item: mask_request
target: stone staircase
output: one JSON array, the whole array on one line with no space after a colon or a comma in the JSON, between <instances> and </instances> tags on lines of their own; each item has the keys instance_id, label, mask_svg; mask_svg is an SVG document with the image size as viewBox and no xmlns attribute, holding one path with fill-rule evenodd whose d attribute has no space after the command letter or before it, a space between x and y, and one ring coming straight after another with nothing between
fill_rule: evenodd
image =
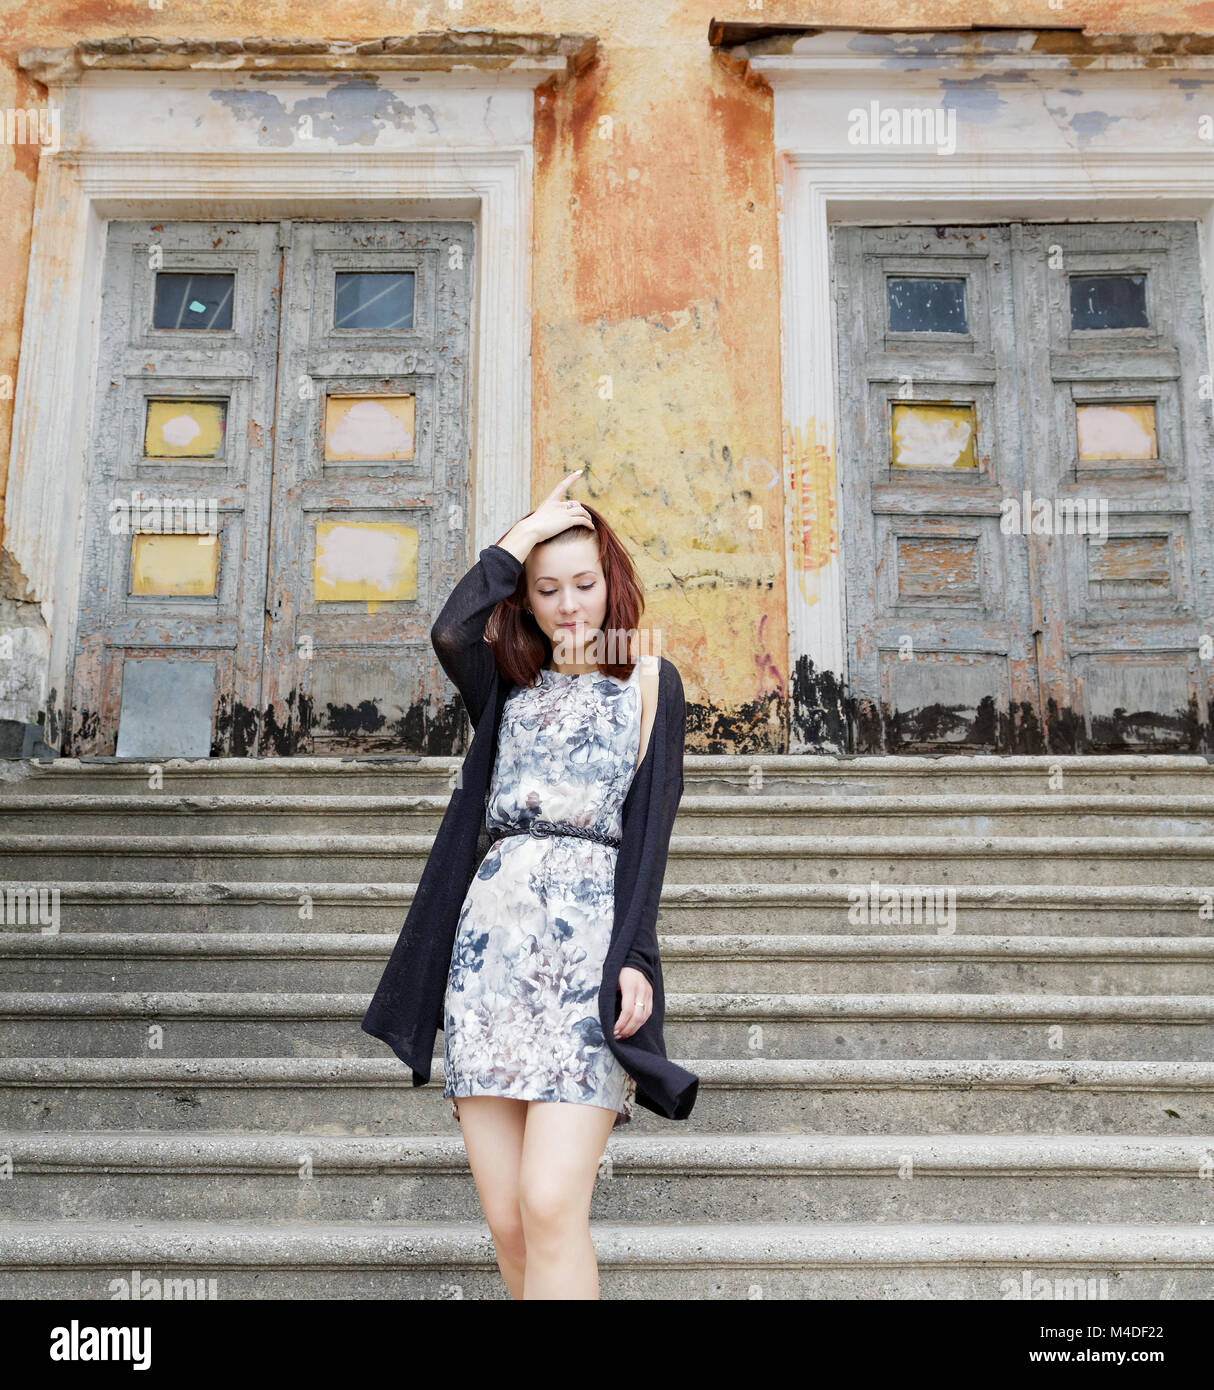
<instances>
[{"instance_id":1,"label":"stone staircase","mask_svg":"<svg viewBox=\"0 0 1214 1390\"><path fill-rule=\"evenodd\" d=\"M692 1119L674 1124L643 1110L609 1141L591 1212L604 1298L1211 1298L1214 1288L1214 769L1204 757L876 758L691 756L660 909L669 1053L702 1077ZM358 1024L411 900L458 761L371 758L165 762L161 787L146 764L106 759L0 762L0 877L10 910L0 931L0 1163L12 1166L0 1189L0 1297L104 1298L114 1279L209 1281L218 1298L505 1298L457 1127L441 1094L441 1033L432 1084L415 1091L405 1068ZM13 893L25 887L59 889L58 932L15 919ZM913 885L936 887L949 916L915 920ZM862 914L849 887L877 883L886 912Z\"/></svg>"}]
</instances>

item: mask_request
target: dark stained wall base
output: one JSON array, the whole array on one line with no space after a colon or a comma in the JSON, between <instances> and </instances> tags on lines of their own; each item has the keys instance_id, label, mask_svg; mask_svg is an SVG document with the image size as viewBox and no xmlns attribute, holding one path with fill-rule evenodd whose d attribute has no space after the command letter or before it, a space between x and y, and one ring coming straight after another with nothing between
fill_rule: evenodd
<instances>
[{"instance_id":1,"label":"dark stained wall base","mask_svg":"<svg viewBox=\"0 0 1214 1390\"><path fill-rule=\"evenodd\" d=\"M1201 723L1196 703L1171 713L1116 710L1112 716L1094 719L1090 737L1078 712L1049 701L1043 726L1031 704L1019 703L998 710L992 698L983 699L976 712L938 704L911 711L892 711L872 700L851 698L836 673L816 670L804 656L796 662L790 702L773 693L733 710L687 701L687 748L691 752L714 754L782 754L795 746L799 752L861 755L958 752L1034 755L1101 753L1208 753L1214 750L1214 727ZM261 741L255 747L259 713L242 706L232 710L220 705L212 757L263 757L363 753L463 756L469 737L463 704L455 697L434 711L422 703L391 723L382 719L372 701L356 709L328 709L315 716L309 699L293 691L285 703L292 716L289 728L278 727L273 705L260 713ZM98 722L89 710L78 711L60 754L56 731L63 727L63 714L51 693L43 726L27 726L38 731L37 752L1 756L90 756ZM791 742L784 737L785 720L791 730Z\"/></svg>"},{"instance_id":2,"label":"dark stained wall base","mask_svg":"<svg viewBox=\"0 0 1214 1390\"><path fill-rule=\"evenodd\" d=\"M1116 711L1113 717L1094 719L1089 736L1083 718L1074 710L1049 703L1044 728L1031 704L1019 703L998 711L992 698L983 699L976 712L940 705L896 713L870 700L852 702L855 736L852 751L863 754L975 752L1015 755L1206 752L1214 745L1214 730L1200 724L1195 702L1189 709L1170 713Z\"/></svg>"},{"instance_id":3,"label":"dark stained wall base","mask_svg":"<svg viewBox=\"0 0 1214 1390\"><path fill-rule=\"evenodd\" d=\"M837 752L853 752L854 741L852 730L853 718L842 680L832 671L817 671L809 657L800 656L794 664L790 685L789 742L783 751L791 747L803 748L808 751Z\"/></svg>"},{"instance_id":4,"label":"dark stained wall base","mask_svg":"<svg viewBox=\"0 0 1214 1390\"><path fill-rule=\"evenodd\" d=\"M788 751L785 736L786 702L780 691L771 691L739 706L723 708L686 699L686 744L688 751L710 754L778 754Z\"/></svg>"}]
</instances>

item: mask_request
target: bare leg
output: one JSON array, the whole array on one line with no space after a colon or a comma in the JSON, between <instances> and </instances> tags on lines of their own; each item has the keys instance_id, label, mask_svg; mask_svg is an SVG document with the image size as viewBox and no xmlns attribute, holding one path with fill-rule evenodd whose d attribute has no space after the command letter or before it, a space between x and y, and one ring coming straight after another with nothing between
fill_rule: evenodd
<instances>
[{"instance_id":1,"label":"bare leg","mask_svg":"<svg viewBox=\"0 0 1214 1390\"><path fill-rule=\"evenodd\" d=\"M455 1098L469 1163L494 1245L500 1272L512 1299L523 1298L525 1263L525 1247L520 1205L520 1167L528 1102L505 1097L475 1096Z\"/></svg>"},{"instance_id":2,"label":"bare leg","mask_svg":"<svg viewBox=\"0 0 1214 1390\"><path fill-rule=\"evenodd\" d=\"M589 1233L589 1212L598 1166L616 1119L616 1110L586 1104L554 1102L529 1102L524 1133L519 1189L526 1254L524 1299L599 1299L598 1260Z\"/></svg>"}]
</instances>

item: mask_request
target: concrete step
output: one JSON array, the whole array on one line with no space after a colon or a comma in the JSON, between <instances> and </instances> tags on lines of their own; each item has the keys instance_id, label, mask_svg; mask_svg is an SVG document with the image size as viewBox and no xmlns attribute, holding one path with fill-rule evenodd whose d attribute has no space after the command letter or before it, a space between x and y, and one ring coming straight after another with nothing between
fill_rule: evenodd
<instances>
[{"instance_id":1,"label":"concrete step","mask_svg":"<svg viewBox=\"0 0 1214 1390\"><path fill-rule=\"evenodd\" d=\"M776 995L730 994L671 994L666 997L664 1039L673 1054L726 1059L762 1054L771 1058L1035 1059L1200 1060L1214 1054L1214 995L1110 996L956 994ZM0 1029L11 1057L82 1055L136 1058L153 1049L175 1057L264 1056L355 1057L377 1055L384 1045L359 1028L370 995L161 992L138 993L29 991L0 993Z\"/></svg>"},{"instance_id":2,"label":"concrete step","mask_svg":"<svg viewBox=\"0 0 1214 1390\"><path fill-rule=\"evenodd\" d=\"M693 1118L696 1132L743 1135L753 1131L831 1134L1046 1134L1187 1136L1214 1133L1214 1062L1101 1061L877 1060L751 1058L733 1060L680 1056L670 1055L701 1079ZM409 1070L390 1054L359 1058L267 1057L263 1058L0 1056L0 1129L39 1131L96 1130L210 1130L368 1135L461 1134L442 1092L444 1075L442 1056L435 1058L428 1086L414 1088ZM628 1131L671 1137L687 1128L637 1106Z\"/></svg>"},{"instance_id":3,"label":"concrete step","mask_svg":"<svg viewBox=\"0 0 1214 1390\"><path fill-rule=\"evenodd\" d=\"M724 992L796 994L959 993L1115 995L1214 995L1214 937L1149 938L838 934L828 935L661 935L664 987L671 993ZM0 931L0 973L9 991L120 992L165 991L370 994L375 990L397 934L262 932L63 933L56 935Z\"/></svg>"},{"instance_id":4,"label":"concrete step","mask_svg":"<svg viewBox=\"0 0 1214 1390\"><path fill-rule=\"evenodd\" d=\"M699 836L674 834L669 845L668 875L684 884L809 882L955 884L1159 884L1204 887L1214 880L1214 837L993 836ZM0 875L5 879L163 879L167 880L320 878L332 882L418 880L433 844L427 836L286 835L282 836L191 836L186 854L176 836L11 835L0 846Z\"/></svg>"},{"instance_id":5,"label":"concrete step","mask_svg":"<svg viewBox=\"0 0 1214 1390\"><path fill-rule=\"evenodd\" d=\"M1179 1224L898 1222L630 1224L595 1221L590 1230L599 1263L601 1296L606 1299L891 1298L1015 1298L1149 1299L1208 1298L1214 1289L1214 1228ZM507 1298L484 1222L248 1222L146 1220L11 1222L0 1229L0 1298L112 1298L115 1278L128 1280L127 1297L180 1297L184 1291L145 1286L147 1281L188 1280L198 1298Z\"/></svg>"},{"instance_id":6,"label":"concrete step","mask_svg":"<svg viewBox=\"0 0 1214 1390\"><path fill-rule=\"evenodd\" d=\"M830 835L913 836L1214 836L1214 795L1108 794L1067 795L1042 791L1035 795L970 794L744 795L684 794L677 820L679 835L826 836ZM10 793L0 798L0 834L174 836L251 834L281 836L314 832L318 826L339 835L436 835L450 797L443 795L195 795L146 790L140 793Z\"/></svg>"},{"instance_id":7,"label":"concrete step","mask_svg":"<svg viewBox=\"0 0 1214 1390\"><path fill-rule=\"evenodd\" d=\"M1210 1185L1214 1178L1214 1134L1192 1137L943 1135L837 1136L753 1133L740 1136L680 1132L640 1139L615 1132L608 1141L592 1200L591 1219L623 1222L639 1211L664 1222L982 1222L996 1211L1003 1222L1204 1222L1210 1219ZM0 1133L0 1152L10 1156L14 1181L5 1185L5 1219L25 1221L344 1220L477 1222L482 1213L461 1136L354 1137L291 1133L260 1135L206 1131L163 1133L85 1133Z\"/></svg>"},{"instance_id":8,"label":"concrete step","mask_svg":"<svg viewBox=\"0 0 1214 1390\"><path fill-rule=\"evenodd\" d=\"M643 1109L610 1139L592 1210L606 1297L1205 1297L1214 1293L1214 1061L1214 760L1204 756L1099 758L764 758L691 756L660 909L669 1053L702 1079L692 1123L675 1125ZM67 760L0 764L0 968L7 993L0 995L0 1151L21 1181L0 1183L0 1296L111 1296L113 1279L214 1278L217 1297L504 1297L457 1124L444 1098L441 1033L428 1087L358 1025L409 907L462 759ZM52 913L23 919L23 886L46 892Z\"/></svg>"},{"instance_id":9,"label":"concrete step","mask_svg":"<svg viewBox=\"0 0 1214 1390\"><path fill-rule=\"evenodd\" d=\"M687 753L683 764L687 795L822 795L833 796L926 793L1086 794L1101 793L1214 794L1214 761L1205 754L1040 756L956 755L934 756L729 755ZM6 760L0 767L0 780L23 792L125 791L136 795L153 788L179 794L332 794L338 790L349 795L448 795L463 757L373 756L155 761L110 758Z\"/></svg>"},{"instance_id":10,"label":"concrete step","mask_svg":"<svg viewBox=\"0 0 1214 1390\"><path fill-rule=\"evenodd\" d=\"M123 932L157 934L181 932L308 933L380 932L396 938L413 899L416 883L243 880L219 878L205 883L124 878L34 880L9 878L0 899L9 928L23 932L56 924L60 933ZM1171 937L1203 937L1214 931L1214 891L1201 886L1071 884L956 884L956 927L960 935ZM889 927L878 920L853 920L852 906L870 897L867 885L838 883L677 883L668 878L662 889L659 918L660 934L885 934ZM885 880L880 890L898 889L909 929L913 931L916 895L922 918L931 884L917 895L907 891L915 885Z\"/></svg>"}]
</instances>

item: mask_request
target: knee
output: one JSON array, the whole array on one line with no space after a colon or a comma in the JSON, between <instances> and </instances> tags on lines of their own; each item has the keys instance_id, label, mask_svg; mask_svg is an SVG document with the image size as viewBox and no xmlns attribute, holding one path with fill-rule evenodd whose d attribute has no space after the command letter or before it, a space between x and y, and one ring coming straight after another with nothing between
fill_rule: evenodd
<instances>
[{"instance_id":1,"label":"knee","mask_svg":"<svg viewBox=\"0 0 1214 1390\"><path fill-rule=\"evenodd\" d=\"M557 1189L549 1181L523 1182L520 1188L520 1207L523 1229L530 1244L542 1243L547 1237L557 1241L565 1236L574 1222L582 1216L576 1209L576 1205Z\"/></svg>"}]
</instances>

